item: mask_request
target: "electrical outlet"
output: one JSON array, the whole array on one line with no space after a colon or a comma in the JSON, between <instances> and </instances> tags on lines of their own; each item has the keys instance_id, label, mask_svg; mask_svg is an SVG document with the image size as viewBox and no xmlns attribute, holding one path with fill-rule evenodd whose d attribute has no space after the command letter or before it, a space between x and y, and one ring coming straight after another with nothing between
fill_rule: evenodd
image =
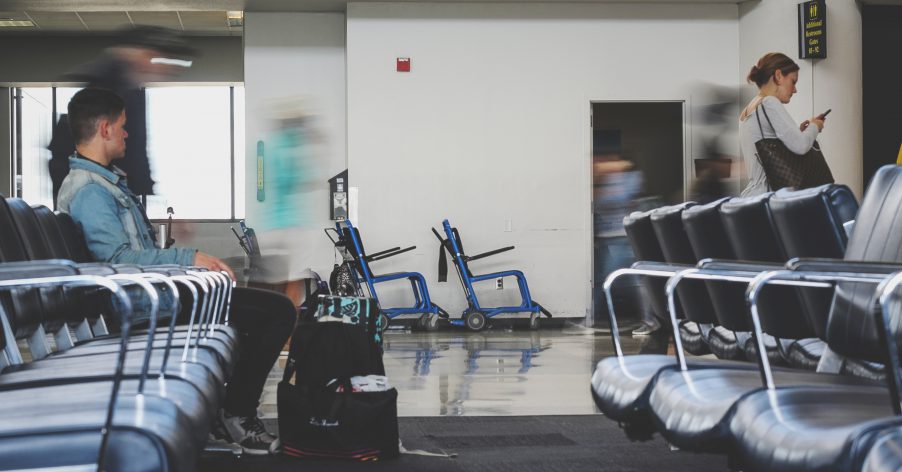
<instances>
[{"instance_id":1,"label":"electrical outlet","mask_svg":"<svg viewBox=\"0 0 902 472\"><path fill-rule=\"evenodd\" d=\"M497 278L496 281L496 289L498 290L502 290L503 288L503 278Z\"/></svg>"}]
</instances>

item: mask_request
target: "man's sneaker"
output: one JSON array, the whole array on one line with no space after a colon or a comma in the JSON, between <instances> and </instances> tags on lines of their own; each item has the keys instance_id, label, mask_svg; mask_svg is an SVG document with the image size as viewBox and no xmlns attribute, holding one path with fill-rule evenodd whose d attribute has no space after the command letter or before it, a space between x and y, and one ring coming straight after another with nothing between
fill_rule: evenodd
<instances>
[{"instance_id":1,"label":"man's sneaker","mask_svg":"<svg viewBox=\"0 0 902 472\"><path fill-rule=\"evenodd\" d=\"M660 326L652 326L648 324L644 324L632 331L632 336L646 336L650 335L660 329Z\"/></svg>"},{"instance_id":2,"label":"man's sneaker","mask_svg":"<svg viewBox=\"0 0 902 472\"><path fill-rule=\"evenodd\" d=\"M255 455L267 455L275 452L278 445L276 437L267 432L261 419L255 415L246 417L238 416L232 416L224 411L220 411L220 423L229 440L241 446L246 454Z\"/></svg>"}]
</instances>

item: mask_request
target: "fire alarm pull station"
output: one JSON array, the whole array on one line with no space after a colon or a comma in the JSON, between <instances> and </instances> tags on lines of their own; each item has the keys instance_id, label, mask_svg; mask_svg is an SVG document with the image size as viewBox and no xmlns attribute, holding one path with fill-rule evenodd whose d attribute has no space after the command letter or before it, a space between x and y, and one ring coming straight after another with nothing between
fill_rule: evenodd
<instances>
[{"instance_id":1,"label":"fire alarm pull station","mask_svg":"<svg viewBox=\"0 0 902 472\"><path fill-rule=\"evenodd\" d=\"M411 61L409 57L398 57L397 60L397 72L410 72L411 68Z\"/></svg>"}]
</instances>

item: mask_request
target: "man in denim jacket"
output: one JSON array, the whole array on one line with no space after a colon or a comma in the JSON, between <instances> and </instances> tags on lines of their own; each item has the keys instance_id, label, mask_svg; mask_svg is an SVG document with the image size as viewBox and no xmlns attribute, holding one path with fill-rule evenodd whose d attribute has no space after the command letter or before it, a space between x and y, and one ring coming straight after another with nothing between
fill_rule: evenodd
<instances>
[{"instance_id":1,"label":"man in denim jacket","mask_svg":"<svg viewBox=\"0 0 902 472\"><path fill-rule=\"evenodd\" d=\"M124 173L110 163L125 155L127 133L123 128L126 118L123 100L113 92L105 89L87 88L78 92L69 103L69 123L76 146L76 153L70 159L71 171L62 183L58 203L59 210L70 214L83 233L91 254L96 261L144 265L171 264L202 267L215 271L224 271L234 278L231 268L218 258L190 248L175 248L163 249L156 247L154 231L139 200L126 185ZM296 315L294 304L285 295L263 290L236 288L233 292L231 304L231 323L241 336L241 352L226 391L226 398L215 429L218 437L237 444L248 454L266 454L276 451L275 437L266 431L256 411L268 374L292 331Z\"/></svg>"}]
</instances>

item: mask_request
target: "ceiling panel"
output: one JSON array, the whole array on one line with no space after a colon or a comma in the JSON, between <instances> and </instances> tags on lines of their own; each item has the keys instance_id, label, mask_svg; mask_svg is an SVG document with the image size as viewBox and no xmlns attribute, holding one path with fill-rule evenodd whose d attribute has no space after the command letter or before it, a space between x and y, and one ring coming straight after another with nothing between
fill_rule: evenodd
<instances>
[{"instance_id":1,"label":"ceiling panel","mask_svg":"<svg viewBox=\"0 0 902 472\"><path fill-rule=\"evenodd\" d=\"M80 12L81 19L87 24L89 30L94 31L113 31L122 29L131 26L131 22L128 16L125 12Z\"/></svg>"},{"instance_id":2,"label":"ceiling panel","mask_svg":"<svg viewBox=\"0 0 902 472\"><path fill-rule=\"evenodd\" d=\"M216 31L227 32L229 28L226 13L225 11L179 11L185 30L186 31Z\"/></svg>"},{"instance_id":3,"label":"ceiling panel","mask_svg":"<svg viewBox=\"0 0 902 472\"><path fill-rule=\"evenodd\" d=\"M25 12L21 11L0 11L0 19L23 20L28 20L30 19Z\"/></svg>"},{"instance_id":4,"label":"ceiling panel","mask_svg":"<svg viewBox=\"0 0 902 472\"><path fill-rule=\"evenodd\" d=\"M174 29L181 31L183 29L177 13L173 11L163 12L133 11L129 12L133 22L137 25L148 25L159 26Z\"/></svg>"},{"instance_id":5,"label":"ceiling panel","mask_svg":"<svg viewBox=\"0 0 902 472\"><path fill-rule=\"evenodd\" d=\"M62 31L88 31L79 18L77 13L72 11L64 12L40 11L28 11L28 14L31 18L41 30Z\"/></svg>"}]
</instances>

